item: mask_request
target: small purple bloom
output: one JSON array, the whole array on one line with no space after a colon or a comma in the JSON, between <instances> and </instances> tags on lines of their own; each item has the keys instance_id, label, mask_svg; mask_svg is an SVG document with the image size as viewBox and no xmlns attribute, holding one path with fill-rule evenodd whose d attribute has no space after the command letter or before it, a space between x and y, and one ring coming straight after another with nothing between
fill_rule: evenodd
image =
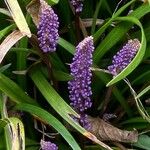
<instances>
[{"instance_id":1,"label":"small purple bloom","mask_svg":"<svg viewBox=\"0 0 150 150\"><path fill-rule=\"evenodd\" d=\"M92 104L90 96L92 95L91 86L90 88L92 74L91 71L90 67L92 66L92 53L94 50L93 38L94 37L90 36L86 38L81 42L80 42L76 48L76 51L73 60L72 64L70 65L71 71L71 75L73 76L73 80L72 80L68 82L69 96L71 103L71 107L72 105L74 109L81 114L87 109L91 107Z\"/></svg>"},{"instance_id":2,"label":"small purple bloom","mask_svg":"<svg viewBox=\"0 0 150 150\"><path fill-rule=\"evenodd\" d=\"M124 45L122 49L118 52L117 53L113 58L112 63L112 65L108 66L108 69L111 74L115 76L120 73L123 69L125 69L135 56L140 46L140 41L137 39L135 39L131 40L133 39L127 41L129 42L125 45Z\"/></svg>"},{"instance_id":3,"label":"small purple bloom","mask_svg":"<svg viewBox=\"0 0 150 150\"><path fill-rule=\"evenodd\" d=\"M41 149L44 150L58 150L58 146L57 148L56 144L52 143L53 142L41 140L40 145L41 145Z\"/></svg>"},{"instance_id":4,"label":"small purple bloom","mask_svg":"<svg viewBox=\"0 0 150 150\"><path fill-rule=\"evenodd\" d=\"M85 0L71 0L71 4L73 5L75 10L77 13L82 12L83 6L83 1Z\"/></svg>"},{"instance_id":5,"label":"small purple bloom","mask_svg":"<svg viewBox=\"0 0 150 150\"><path fill-rule=\"evenodd\" d=\"M59 24L58 20L58 16L54 13L53 9L44 1L42 1L41 4L41 10L39 16L39 22L37 36L38 34L39 45L43 52L54 52L56 49L57 42L59 37L58 30Z\"/></svg>"}]
</instances>

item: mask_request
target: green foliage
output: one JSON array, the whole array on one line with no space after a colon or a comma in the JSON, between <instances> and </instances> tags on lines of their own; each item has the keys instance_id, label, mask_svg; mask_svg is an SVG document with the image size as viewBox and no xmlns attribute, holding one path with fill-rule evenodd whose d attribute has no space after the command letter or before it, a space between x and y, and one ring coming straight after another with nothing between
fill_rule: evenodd
<instances>
[{"instance_id":1,"label":"green foliage","mask_svg":"<svg viewBox=\"0 0 150 150\"><path fill-rule=\"evenodd\" d=\"M150 0L144 2L133 0L126 1L84 0L83 11L81 14L75 14L68 0L47 0L48 4L52 6L58 15L60 23L59 31L60 35L56 52L45 54L41 52L37 38L37 26L33 23L38 16L40 5L40 1L36 0L2 0L0 3L0 60L2 60L0 67L0 149L14 150L27 149L40 149L40 140L45 139L57 144L60 150L67 150L71 149L78 150L83 149L87 150L118 149L122 146L128 149L142 149L149 150L150 144L149 124L150 122L150 111L149 107L150 103L150 73L149 69L150 59L150 27L150 23L149 19L150 15ZM108 122L124 130L131 130L136 129L139 133L138 142L125 144L124 143L118 144L112 141L108 143L110 147L100 141L102 139L97 139L99 133L98 128L95 136L82 127L71 117L81 117L70 105L67 82L73 78L70 74L69 66L72 60L75 50L76 45L85 37L91 34L94 38L95 49L93 56L93 67L91 68L93 72L92 81L92 99L93 103L92 108L87 111L88 116L100 117L104 119L105 114L115 114L117 118L111 118ZM134 39L135 37L141 41L141 45L135 57L131 62L124 70L114 77L108 73L107 68L111 61L113 56L128 39ZM21 35L20 39L14 42L15 36L8 36L16 30ZM30 1L32 5L32 10L27 12L29 5ZM91 139L94 143L90 143ZM84 140L83 136L87 137Z\"/></svg>"}]
</instances>

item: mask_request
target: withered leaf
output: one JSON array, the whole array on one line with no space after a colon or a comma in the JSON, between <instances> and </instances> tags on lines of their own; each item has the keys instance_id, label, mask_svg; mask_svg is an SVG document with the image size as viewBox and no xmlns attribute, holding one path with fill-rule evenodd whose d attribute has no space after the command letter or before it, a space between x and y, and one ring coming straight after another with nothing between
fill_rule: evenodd
<instances>
[{"instance_id":1,"label":"withered leaf","mask_svg":"<svg viewBox=\"0 0 150 150\"><path fill-rule=\"evenodd\" d=\"M40 0L32 0L28 5L26 9L27 9L27 10L31 16L33 20L33 22L34 22L36 26L38 26L39 20L38 13L39 15L40 5Z\"/></svg>"},{"instance_id":2,"label":"withered leaf","mask_svg":"<svg viewBox=\"0 0 150 150\"><path fill-rule=\"evenodd\" d=\"M15 31L13 32L7 36L3 42L1 43L0 48L0 63L1 63L3 59L11 47L22 38L25 36L26 35L24 35L19 31Z\"/></svg>"},{"instance_id":3,"label":"withered leaf","mask_svg":"<svg viewBox=\"0 0 150 150\"><path fill-rule=\"evenodd\" d=\"M119 142L130 143L137 142L138 138L138 132L136 130L130 131L122 130L115 127L99 118L96 118L88 117L88 120L91 125L91 129L88 131L90 132L96 136L99 140L104 141L114 141Z\"/></svg>"},{"instance_id":4,"label":"withered leaf","mask_svg":"<svg viewBox=\"0 0 150 150\"><path fill-rule=\"evenodd\" d=\"M31 37L31 32L26 21L21 9L17 0L5 0L5 2L13 18L13 19L15 22L17 26L23 35L25 35L29 37Z\"/></svg>"}]
</instances>

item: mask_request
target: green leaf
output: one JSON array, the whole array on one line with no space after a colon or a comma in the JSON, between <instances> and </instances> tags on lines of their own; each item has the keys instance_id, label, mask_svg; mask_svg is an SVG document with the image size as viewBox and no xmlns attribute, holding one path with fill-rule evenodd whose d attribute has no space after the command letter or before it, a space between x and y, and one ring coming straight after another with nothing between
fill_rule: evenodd
<instances>
[{"instance_id":1,"label":"green leaf","mask_svg":"<svg viewBox=\"0 0 150 150\"><path fill-rule=\"evenodd\" d=\"M98 39L106 29L110 24L111 26L111 24L114 20L114 19L120 15L124 10L132 4L135 0L133 0L129 2L118 10L112 17L113 18L111 18L97 31L94 35L94 41L97 41Z\"/></svg>"},{"instance_id":2,"label":"green leaf","mask_svg":"<svg viewBox=\"0 0 150 150\"><path fill-rule=\"evenodd\" d=\"M58 43L58 44L68 51L69 53L74 54L75 48L72 44L62 38L59 38Z\"/></svg>"},{"instance_id":3,"label":"green leaf","mask_svg":"<svg viewBox=\"0 0 150 150\"><path fill-rule=\"evenodd\" d=\"M31 114L37 116L35 117L41 118L39 119L47 123L57 130L64 138L72 148L74 150L81 150L80 148L72 136L68 131L63 125L63 124L54 117L49 113L41 108L28 104L20 104L16 106L17 109L25 111L31 113Z\"/></svg>"},{"instance_id":4,"label":"green leaf","mask_svg":"<svg viewBox=\"0 0 150 150\"><path fill-rule=\"evenodd\" d=\"M76 122L74 121L70 115L72 115L78 117L80 116L63 100L55 90L49 83L45 78L43 74L41 72L38 65L36 69L34 66L30 72L30 74L29 74L31 78L39 90L45 98L50 105L54 108L57 113L78 131L82 134L95 142L108 149L110 150L112 149L100 141L92 134L87 131L83 128Z\"/></svg>"},{"instance_id":5,"label":"green leaf","mask_svg":"<svg viewBox=\"0 0 150 150\"><path fill-rule=\"evenodd\" d=\"M11 65L12 64L8 64L6 65L5 65L1 67L0 66L0 71L1 73L8 69Z\"/></svg>"},{"instance_id":6,"label":"green leaf","mask_svg":"<svg viewBox=\"0 0 150 150\"><path fill-rule=\"evenodd\" d=\"M28 103L37 105L35 101L26 94L17 84L1 73L0 74L0 90L2 91L11 98L14 102L18 103L22 102L26 102Z\"/></svg>"},{"instance_id":7,"label":"green leaf","mask_svg":"<svg viewBox=\"0 0 150 150\"><path fill-rule=\"evenodd\" d=\"M144 30L141 23L140 24L139 20L133 17L118 17L117 20L124 21L128 21L133 23L140 27L142 36L141 41L141 45L136 56L135 57L127 67L121 72L110 81L106 86L109 86L121 80L122 79L123 79L135 69L139 64L142 60L143 57L145 53L146 47L146 40L144 32Z\"/></svg>"},{"instance_id":8,"label":"green leaf","mask_svg":"<svg viewBox=\"0 0 150 150\"><path fill-rule=\"evenodd\" d=\"M147 87L136 96L136 98L140 98L142 96L147 92L150 90L150 85Z\"/></svg>"},{"instance_id":9,"label":"green leaf","mask_svg":"<svg viewBox=\"0 0 150 150\"><path fill-rule=\"evenodd\" d=\"M7 34L12 30L15 29L16 25L15 24L11 24L13 25L8 26L2 30L0 32L0 40Z\"/></svg>"},{"instance_id":10,"label":"green leaf","mask_svg":"<svg viewBox=\"0 0 150 150\"><path fill-rule=\"evenodd\" d=\"M146 135L140 135L137 143L133 144L135 146L139 148L141 148L145 150L149 150L150 148L150 137Z\"/></svg>"},{"instance_id":11,"label":"green leaf","mask_svg":"<svg viewBox=\"0 0 150 150\"><path fill-rule=\"evenodd\" d=\"M48 0L48 4L53 5L57 4L59 1L60 0Z\"/></svg>"},{"instance_id":12,"label":"green leaf","mask_svg":"<svg viewBox=\"0 0 150 150\"><path fill-rule=\"evenodd\" d=\"M96 65L97 64L98 64L101 59L106 53L110 48L111 48L124 36L131 27L132 27L133 23L129 22L122 22L112 30L105 38L97 47L95 50L93 58ZM145 4L141 6L132 12L129 16L134 17L138 19L139 19L146 14L150 12L149 5L148 5ZM102 27L100 29L104 27L102 25ZM100 36L99 34L96 36Z\"/></svg>"}]
</instances>

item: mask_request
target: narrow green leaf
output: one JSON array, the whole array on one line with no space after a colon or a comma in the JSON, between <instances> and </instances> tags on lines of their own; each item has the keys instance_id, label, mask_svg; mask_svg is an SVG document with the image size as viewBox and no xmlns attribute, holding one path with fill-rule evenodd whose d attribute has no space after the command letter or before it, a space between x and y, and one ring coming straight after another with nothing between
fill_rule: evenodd
<instances>
[{"instance_id":1,"label":"narrow green leaf","mask_svg":"<svg viewBox=\"0 0 150 150\"><path fill-rule=\"evenodd\" d=\"M38 68L32 68L32 69L29 75L30 75L31 79L33 80L35 84L38 88L47 101L55 110L58 114L77 130L82 134L95 142L104 147L107 149L112 150L109 146L105 145L104 143L100 141L92 134L87 131L83 128L76 122L74 121L70 115L75 115L73 116L79 117L79 115L64 101L54 89L48 82L43 75L40 70L38 65Z\"/></svg>"},{"instance_id":2,"label":"narrow green leaf","mask_svg":"<svg viewBox=\"0 0 150 150\"><path fill-rule=\"evenodd\" d=\"M63 124L54 117L49 113L41 108L28 104L20 104L16 106L17 109L25 111L31 113L31 114L36 116L42 120L43 121L47 123L57 130L64 138L72 148L74 150L81 150L80 148L72 136L68 131L63 125Z\"/></svg>"},{"instance_id":3,"label":"narrow green leaf","mask_svg":"<svg viewBox=\"0 0 150 150\"><path fill-rule=\"evenodd\" d=\"M11 65L12 64L8 64L6 65L5 65L1 67L0 68L0 73L1 73L8 69Z\"/></svg>"},{"instance_id":4,"label":"narrow green leaf","mask_svg":"<svg viewBox=\"0 0 150 150\"><path fill-rule=\"evenodd\" d=\"M67 41L62 38L60 38L59 37L58 44L64 48L65 49L72 54L74 54L75 48L74 46Z\"/></svg>"},{"instance_id":5,"label":"narrow green leaf","mask_svg":"<svg viewBox=\"0 0 150 150\"><path fill-rule=\"evenodd\" d=\"M133 0L129 2L118 10L112 17L113 18L111 18L97 31L94 35L94 41L97 41L99 38L109 25L111 25L111 24L115 18L119 16L124 10L132 4L135 0Z\"/></svg>"},{"instance_id":6,"label":"narrow green leaf","mask_svg":"<svg viewBox=\"0 0 150 150\"><path fill-rule=\"evenodd\" d=\"M57 4L59 1L60 0L48 0L48 3L51 5Z\"/></svg>"},{"instance_id":7,"label":"narrow green leaf","mask_svg":"<svg viewBox=\"0 0 150 150\"><path fill-rule=\"evenodd\" d=\"M17 84L1 73L0 74L0 90L2 91L11 98L14 102L18 103L22 102L26 102L32 104L36 104L36 102L25 93Z\"/></svg>"},{"instance_id":8,"label":"narrow green leaf","mask_svg":"<svg viewBox=\"0 0 150 150\"><path fill-rule=\"evenodd\" d=\"M136 96L136 98L140 98L142 96L147 92L150 90L150 85L147 87Z\"/></svg>"},{"instance_id":9,"label":"narrow green leaf","mask_svg":"<svg viewBox=\"0 0 150 150\"><path fill-rule=\"evenodd\" d=\"M96 7L96 8L93 18L91 30L91 34L94 34L95 32L96 22L98 15L102 2L103 1L99 1Z\"/></svg>"},{"instance_id":10,"label":"narrow green leaf","mask_svg":"<svg viewBox=\"0 0 150 150\"><path fill-rule=\"evenodd\" d=\"M93 58L95 63L98 64L101 59L106 53L110 48L111 48L123 37L132 26L134 24L131 22L122 22L112 30L106 37L97 47L95 50ZM138 19L139 19L146 14L150 12L149 5L144 4L132 12L129 16L134 17ZM104 27L103 25L100 29ZM100 34L96 35L99 36L99 35ZM95 38L95 35L94 36Z\"/></svg>"},{"instance_id":11,"label":"narrow green leaf","mask_svg":"<svg viewBox=\"0 0 150 150\"><path fill-rule=\"evenodd\" d=\"M12 30L15 29L16 25L15 24L11 24L13 25L8 26L2 30L0 32L0 40L7 34Z\"/></svg>"},{"instance_id":12,"label":"narrow green leaf","mask_svg":"<svg viewBox=\"0 0 150 150\"><path fill-rule=\"evenodd\" d=\"M144 32L144 30L141 23L140 24L139 20L133 17L118 17L117 20L124 21L128 21L133 23L140 27L141 32L142 36L141 41L141 45L136 56L135 57L127 67L121 72L110 81L106 86L109 86L119 81L124 78L134 70L139 64L142 60L143 57L145 53L146 47L146 40Z\"/></svg>"}]
</instances>

